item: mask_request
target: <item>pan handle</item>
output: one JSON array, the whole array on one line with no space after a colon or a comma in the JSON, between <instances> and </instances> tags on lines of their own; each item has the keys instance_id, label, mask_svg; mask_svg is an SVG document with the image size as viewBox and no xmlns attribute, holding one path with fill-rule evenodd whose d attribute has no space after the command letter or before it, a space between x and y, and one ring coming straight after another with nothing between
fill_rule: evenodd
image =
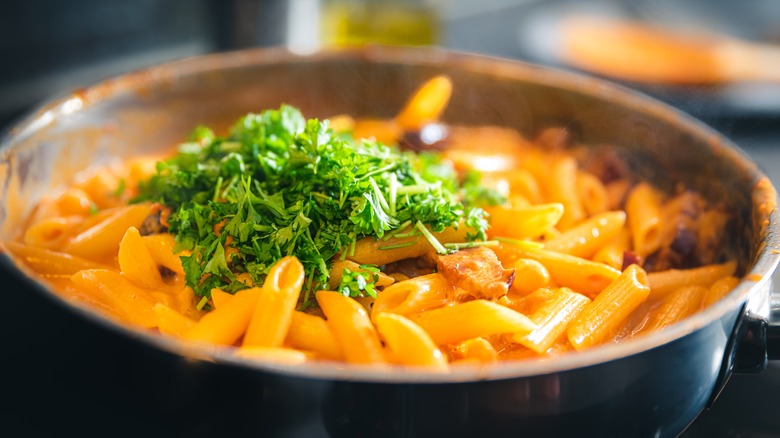
<instances>
[{"instance_id":1,"label":"pan handle","mask_svg":"<svg viewBox=\"0 0 780 438\"><path fill-rule=\"evenodd\" d=\"M759 372L765 369L769 360L780 360L780 295L776 296L772 290L771 281L764 286L767 290L759 291L743 305L727 345L720 371L712 394L707 404L708 408L715 401L733 373L742 374L750 374Z\"/></svg>"},{"instance_id":2,"label":"pan handle","mask_svg":"<svg viewBox=\"0 0 780 438\"><path fill-rule=\"evenodd\" d=\"M767 351L767 356L769 360L780 360L780 295L773 294L770 303L770 315L767 327L767 337L766 341Z\"/></svg>"}]
</instances>

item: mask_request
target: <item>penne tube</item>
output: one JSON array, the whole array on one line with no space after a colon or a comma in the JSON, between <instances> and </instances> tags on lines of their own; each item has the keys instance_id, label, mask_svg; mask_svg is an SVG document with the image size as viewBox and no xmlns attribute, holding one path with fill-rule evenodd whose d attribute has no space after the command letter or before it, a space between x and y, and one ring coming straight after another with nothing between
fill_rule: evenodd
<instances>
[{"instance_id":1,"label":"penne tube","mask_svg":"<svg viewBox=\"0 0 780 438\"><path fill-rule=\"evenodd\" d=\"M490 342L483 338L475 338L463 341L453 346L450 353L453 361L476 361L482 364L496 362L499 357L497 350Z\"/></svg>"},{"instance_id":2,"label":"penne tube","mask_svg":"<svg viewBox=\"0 0 780 438\"><path fill-rule=\"evenodd\" d=\"M349 132L353 130L355 125L356 121L353 117L347 114L339 114L328 117L329 127L338 133Z\"/></svg>"},{"instance_id":3,"label":"penne tube","mask_svg":"<svg viewBox=\"0 0 780 438\"><path fill-rule=\"evenodd\" d=\"M148 328L155 327L158 319L154 313L153 308L157 301L146 291L136 286L126 279L119 273L115 271L99 269L81 270L70 278L82 291L96 301L115 310L122 320Z\"/></svg>"},{"instance_id":4,"label":"penne tube","mask_svg":"<svg viewBox=\"0 0 780 438\"><path fill-rule=\"evenodd\" d=\"M626 227L623 227L614 237L597 251L592 257L592 261L605 264L615 269L622 270L625 252L630 250L630 236Z\"/></svg>"},{"instance_id":5,"label":"penne tube","mask_svg":"<svg viewBox=\"0 0 780 438\"><path fill-rule=\"evenodd\" d=\"M77 256L95 260L102 260L117 254L120 242L126 231L130 226L140 227L145 219L151 212L151 204L136 204L118 210L100 222L69 239L62 248L63 251Z\"/></svg>"},{"instance_id":6,"label":"penne tube","mask_svg":"<svg viewBox=\"0 0 780 438\"><path fill-rule=\"evenodd\" d=\"M539 237L555 227L564 213L564 205L559 203L546 204L527 206L486 206L485 210L490 214L490 227L487 232L490 238L502 237L518 239Z\"/></svg>"},{"instance_id":7,"label":"penne tube","mask_svg":"<svg viewBox=\"0 0 780 438\"><path fill-rule=\"evenodd\" d=\"M464 341L468 339L506 333L527 333L535 329L536 325L526 316L511 309L489 301L479 299L454 305L431 310L413 315L409 318L424 329L438 345L452 344Z\"/></svg>"},{"instance_id":8,"label":"penne tube","mask_svg":"<svg viewBox=\"0 0 780 438\"><path fill-rule=\"evenodd\" d=\"M372 308L372 317L378 313L386 312L404 315L409 315L444 306L454 291L453 287L441 273L434 273L409 279L392 285L379 292Z\"/></svg>"},{"instance_id":9,"label":"penne tube","mask_svg":"<svg viewBox=\"0 0 780 438\"><path fill-rule=\"evenodd\" d=\"M210 292L211 298L212 303L215 308L223 307L234 295L217 288L212 288Z\"/></svg>"},{"instance_id":10,"label":"penne tube","mask_svg":"<svg viewBox=\"0 0 780 438\"><path fill-rule=\"evenodd\" d=\"M563 336L564 336L569 325L591 301L588 297L574 292L567 288L559 288L554 291L551 298L529 316L532 321L537 324L537 328L532 332L513 336L514 341L523 345L541 354L545 352Z\"/></svg>"},{"instance_id":11,"label":"penne tube","mask_svg":"<svg viewBox=\"0 0 780 438\"><path fill-rule=\"evenodd\" d=\"M347 269L351 272L358 272L371 273L361 269L361 265L350 260L338 260L333 263L328 284L331 290L335 290L339 287L343 274L344 269ZM375 284L378 287L385 287L394 283L395 279L381 272L376 273L378 278Z\"/></svg>"},{"instance_id":12,"label":"penne tube","mask_svg":"<svg viewBox=\"0 0 780 438\"><path fill-rule=\"evenodd\" d=\"M301 351L289 348L273 347L249 346L242 346L236 350L235 354L240 357L244 358L264 361L287 365L300 365L308 360L307 354Z\"/></svg>"},{"instance_id":13,"label":"penne tube","mask_svg":"<svg viewBox=\"0 0 780 438\"><path fill-rule=\"evenodd\" d=\"M303 266L297 258L289 256L281 259L273 265L266 279L254 305L254 309L243 340L243 346L252 347L281 347L289 329L294 311L299 298L305 275Z\"/></svg>"},{"instance_id":14,"label":"penne tube","mask_svg":"<svg viewBox=\"0 0 780 438\"><path fill-rule=\"evenodd\" d=\"M542 195L540 186L533 175L528 171L524 169L514 169L510 171L484 172L480 181L482 185L493 188L504 195L514 197L519 196L527 200L529 204L540 204L544 203L544 199ZM513 206L516 203L512 202Z\"/></svg>"},{"instance_id":15,"label":"penne tube","mask_svg":"<svg viewBox=\"0 0 780 438\"><path fill-rule=\"evenodd\" d=\"M402 365L427 367L432 370L441 371L446 371L448 367L446 358L438 347L424 330L407 318L398 314L386 313L379 313L373 318L380 337L384 340L391 361Z\"/></svg>"},{"instance_id":16,"label":"penne tube","mask_svg":"<svg viewBox=\"0 0 780 438\"><path fill-rule=\"evenodd\" d=\"M256 303L260 293L260 288L251 288L236 292L224 305L213 310L204 315L191 329L184 333L183 338L192 341L223 345L233 345L243 336L249 324Z\"/></svg>"},{"instance_id":17,"label":"penne tube","mask_svg":"<svg viewBox=\"0 0 780 438\"><path fill-rule=\"evenodd\" d=\"M298 311L294 311L292 317L291 324L286 338L285 343L297 349L307 351L314 353L316 357L331 360L343 360L343 355L340 347L336 339L326 321L321 317L315 315L311 315Z\"/></svg>"},{"instance_id":18,"label":"penne tube","mask_svg":"<svg viewBox=\"0 0 780 438\"><path fill-rule=\"evenodd\" d=\"M193 327L196 323L196 321L189 318L170 307L162 303L159 302L154 305L153 311L156 317L156 326L161 333L174 336L181 336Z\"/></svg>"},{"instance_id":19,"label":"penne tube","mask_svg":"<svg viewBox=\"0 0 780 438\"><path fill-rule=\"evenodd\" d=\"M626 213L634 251L641 257L645 257L659 249L661 242L662 203L661 194L647 183L639 183L630 191L626 203Z\"/></svg>"},{"instance_id":20,"label":"penne tube","mask_svg":"<svg viewBox=\"0 0 780 438\"><path fill-rule=\"evenodd\" d=\"M605 187L607 198L607 206L608 210L615 210L624 209L624 205L631 188L631 182L627 179L618 179L606 184Z\"/></svg>"},{"instance_id":21,"label":"penne tube","mask_svg":"<svg viewBox=\"0 0 780 438\"><path fill-rule=\"evenodd\" d=\"M148 289L157 289L161 287L163 282L158 266L148 249L137 228L131 226L127 230L119 245L118 260L120 271L132 282L141 287Z\"/></svg>"},{"instance_id":22,"label":"penne tube","mask_svg":"<svg viewBox=\"0 0 780 438\"><path fill-rule=\"evenodd\" d=\"M634 310L647 300L650 292L647 275L643 269L637 265L631 265L614 281L588 304L571 323L567 330L568 338L573 347L579 351L601 344L614 337L624 320L629 317Z\"/></svg>"},{"instance_id":23,"label":"penne tube","mask_svg":"<svg viewBox=\"0 0 780 438\"><path fill-rule=\"evenodd\" d=\"M61 217L44 218L33 223L25 232L23 236L23 241L26 245L55 250L59 250L67 241L73 235L77 232L77 227L83 219L77 216Z\"/></svg>"},{"instance_id":24,"label":"penne tube","mask_svg":"<svg viewBox=\"0 0 780 438\"><path fill-rule=\"evenodd\" d=\"M594 215L575 226L565 231L557 237L545 242L545 249L585 258L590 258L597 251L618 235L626 222L626 214L622 211L612 211Z\"/></svg>"},{"instance_id":25,"label":"penne tube","mask_svg":"<svg viewBox=\"0 0 780 438\"><path fill-rule=\"evenodd\" d=\"M94 269L109 269L108 266L72 255L67 253L59 252L27 245L22 243L9 241L1 243L5 248L20 259L37 273L46 276L57 276L64 275L69 276L81 270Z\"/></svg>"},{"instance_id":26,"label":"penne tube","mask_svg":"<svg viewBox=\"0 0 780 438\"><path fill-rule=\"evenodd\" d=\"M405 130L394 120L364 119L355 122L352 128L352 134L355 139L374 139L379 142L385 144L395 144L402 136Z\"/></svg>"},{"instance_id":27,"label":"penne tube","mask_svg":"<svg viewBox=\"0 0 780 438\"><path fill-rule=\"evenodd\" d=\"M176 243L174 237L168 233L147 235L142 237L147 249L156 263L179 275L184 275L184 271L180 257L181 254L175 253Z\"/></svg>"},{"instance_id":28,"label":"penne tube","mask_svg":"<svg viewBox=\"0 0 780 438\"><path fill-rule=\"evenodd\" d=\"M546 267L554 283L558 285L568 287L591 298L620 276L620 271L601 263L596 263L586 259L543 249L536 248L531 245L502 244L495 247L495 252L503 263L520 258L528 258L538 261Z\"/></svg>"},{"instance_id":29,"label":"penne tube","mask_svg":"<svg viewBox=\"0 0 780 438\"><path fill-rule=\"evenodd\" d=\"M588 215L595 215L609 210L609 201L606 188L602 182L595 175L582 171L578 171L576 177L575 186L583 207Z\"/></svg>"},{"instance_id":30,"label":"penne tube","mask_svg":"<svg viewBox=\"0 0 780 438\"><path fill-rule=\"evenodd\" d=\"M345 359L348 363L379 364L385 362L385 354L378 334L369 317L365 308L356 301L337 292L327 291L318 291L316 295L316 299L327 319L328 324L339 344Z\"/></svg>"},{"instance_id":31,"label":"penne tube","mask_svg":"<svg viewBox=\"0 0 780 438\"><path fill-rule=\"evenodd\" d=\"M660 306L650 312L648 320L641 332L648 332L655 331L668 326L683 319L697 311L701 308L702 303L704 296L708 293L708 288L701 286L685 286L665 296Z\"/></svg>"},{"instance_id":32,"label":"penne tube","mask_svg":"<svg viewBox=\"0 0 780 438\"><path fill-rule=\"evenodd\" d=\"M69 187L56 199L55 203L59 213L63 216L69 216L74 215L83 216L87 216L95 207L94 203L85 191L76 187Z\"/></svg>"},{"instance_id":33,"label":"penne tube","mask_svg":"<svg viewBox=\"0 0 780 438\"><path fill-rule=\"evenodd\" d=\"M702 309L707 308L724 297L737 286L740 280L734 276L726 276L713 283L709 288L702 302Z\"/></svg>"},{"instance_id":34,"label":"penne tube","mask_svg":"<svg viewBox=\"0 0 780 438\"><path fill-rule=\"evenodd\" d=\"M586 214L576 186L578 167L576 159L572 156L562 156L553 161L552 166L548 171L549 185L549 197L552 201L561 203L564 207L564 211L559 223L559 229L566 230L577 223L584 218Z\"/></svg>"},{"instance_id":35,"label":"penne tube","mask_svg":"<svg viewBox=\"0 0 780 438\"><path fill-rule=\"evenodd\" d=\"M391 238L387 240L370 237L363 238L356 242L354 252L346 258L359 264L371 264L379 266L403 259L419 257L435 250L423 235L414 235L401 238ZM461 242L466 240L467 227L462 226L458 229L449 228L439 233L431 233L440 243Z\"/></svg>"},{"instance_id":36,"label":"penne tube","mask_svg":"<svg viewBox=\"0 0 780 438\"><path fill-rule=\"evenodd\" d=\"M535 312L547 301L551 298L556 288L548 287L542 287L526 295L519 298L512 297L510 293L500 298L497 303L508 307L525 315L529 315Z\"/></svg>"},{"instance_id":37,"label":"penne tube","mask_svg":"<svg viewBox=\"0 0 780 438\"><path fill-rule=\"evenodd\" d=\"M728 276L734 275L736 268L736 261L730 261L720 264L708 265L696 268L680 270L674 269L649 273L648 276L651 288L651 299L656 299L664 296L684 286L702 286L709 287L719 279Z\"/></svg>"},{"instance_id":38,"label":"penne tube","mask_svg":"<svg viewBox=\"0 0 780 438\"><path fill-rule=\"evenodd\" d=\"M427 124L438 120L448 104L452 91L452 83L449 77L442 75L438 75L428 80L419 87L407 102L401 111L396 115L395 120L405 131L417 131Z\"/></svg>"}]
</instances>

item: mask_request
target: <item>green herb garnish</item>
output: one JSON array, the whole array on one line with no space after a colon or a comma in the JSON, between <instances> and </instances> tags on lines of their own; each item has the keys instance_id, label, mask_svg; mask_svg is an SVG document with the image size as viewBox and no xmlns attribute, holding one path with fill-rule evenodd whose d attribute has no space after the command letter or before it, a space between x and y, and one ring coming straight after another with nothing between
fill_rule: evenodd
<instances>
[{"instance_id":1,"label":"green herb garnish","mask_svg":"<svg viewBox=\"0 0 780 438\"><path fill-rule=\"evenodd\" d=\"M232 293L246 287L245 283L236 280L236 275L247 273L255 284L262 284L271 266L282 257L292 255L301 260L307 275L307 293L328 283L330 259L339 254L351 253L357 240L370 235L378 240L403 229L419 231L441 252L446 250L430 233L461 225L469 227L469 240L485 240L486 214L478 205L490 199L482 192L471 189L464 191L453 169L434 155L406 152L371 141L357 141L329 130L327 121L307 120L293 107L283 106L279 109L243 116L223 138L204 126L196 128L188 142L180 145L177 156L157 164L157 174L141 185L137 200L158 202L170 208L169 231L174 234L179 248L192 251L190 256L182 257L186 281L199 296L208 296L215 286ZM353 275L346 275L352 297L353 283L362 281ZM372 293L367 282L355 294Z\"/></svg>"},{"instance_id":2,"label":"green herb garnish","mask_svg":"<svg viewBox=\"0 0 780 438\"><path fill-rule=\"evenodd\" d=\"M337 290L345 296L354 297L369 297L376 298L376 294L375 283L378 282L380 270L378 266L365 264L360 266L360 270L353 272L346 268L343 270L341 280Z\"/></svg>"}]
</instances>

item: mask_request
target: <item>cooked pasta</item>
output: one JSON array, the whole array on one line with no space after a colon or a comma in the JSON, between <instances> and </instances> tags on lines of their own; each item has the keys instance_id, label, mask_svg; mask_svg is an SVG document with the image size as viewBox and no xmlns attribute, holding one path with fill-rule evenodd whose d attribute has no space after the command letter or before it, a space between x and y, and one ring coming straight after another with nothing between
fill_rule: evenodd
<instances>
[{"instance_id":1,"label":"cooked pasta","mask_svg":"<svg viewBox=\"0 0 780 438\"><path fill-rule=\"evenodd\" d=\"M720 206L683 187L669 194L637 178L610 154L590 160L566 129L553 126L530 140L512 129L494 126L448 126L440 122L454 88L448 77L439 75L421 86L393 118L357 118L341 114L324 123L305 119L290 106L242 118L226 138L200 126L171 158L140 157L120 167L93 170L43 199L15 240L3 243L4 249L71 300L125 323L188 342L228 349L241 358L293 365L311 361L334 361L377 366L419 367L442 373L457 365L484 365L503 360L530 360L580 352L613 341L626 342L673 324L725 297L740 281L736 261L720 242L729 216Z\"/></svg>"}]
</instances>

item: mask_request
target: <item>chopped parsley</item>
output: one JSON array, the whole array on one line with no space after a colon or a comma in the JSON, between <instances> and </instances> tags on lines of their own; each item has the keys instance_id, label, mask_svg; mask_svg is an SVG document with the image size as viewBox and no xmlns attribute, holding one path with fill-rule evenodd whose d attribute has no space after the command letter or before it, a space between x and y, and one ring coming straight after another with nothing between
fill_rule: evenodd
<instances>
[{"instance_id":1,"label":"chopped parsley","mask_svg":"<svg viewBox=\"0 0 780 438\"><path fill-rule=\"evenodd\" d=\"M337 290L345 296L356 297L369 297L376 298L376 294L375 283L378 282L380 269L375 265L363 264L358 271L353 272L349 269L345 268L343 271L341 280Z\"/></svg>"},{"instance_id":2,"label":"chopped parsley","mask_svg":"<svg viewBox=\"0 0 780 438\"><path fill-rule=\"evenodd\" d=\"M455 171L436 155L407 152L372 141L359 141L329 129L328 121L306 120L296 108L283 106L279 109L243 116L223 138L207 127L197 126L188 142L180 145L174 157L158 163L156 175L141 184L137 201L158 202L170 208L169 227L180 249L191 250L191 255L182 257L186 282L198 296L210 296L211 289L217 287L233 293L248 286L236 279L237 274L248 274L254 284L262 284L271 266L282 257L293 254L302 262L307 276L307 292L328 284L330 261L337 255L346 256L357 240L366 236L387 240L395 233L416 233L430 240L431 234L449 227L467 226L470 240L485 240L486 214L478 205L495 201L495 195L461 184ZM346 273L339 290L352 296L373 295L372 279L357 273ZM439 244L437 250L450 250Z\"/></svg>"}]
</instances>

